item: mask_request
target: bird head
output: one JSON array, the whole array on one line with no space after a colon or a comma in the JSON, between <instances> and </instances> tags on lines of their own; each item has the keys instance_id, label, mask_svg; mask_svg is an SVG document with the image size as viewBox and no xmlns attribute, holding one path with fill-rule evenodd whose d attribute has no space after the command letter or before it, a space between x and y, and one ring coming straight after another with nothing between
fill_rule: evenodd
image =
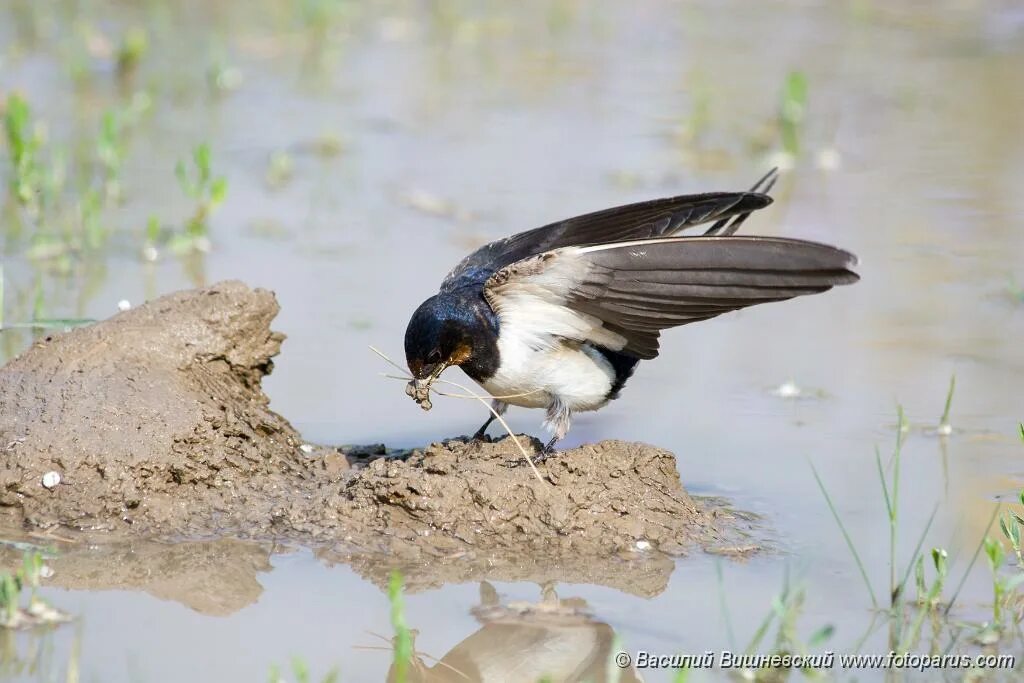
<instances>
[{"instance_id":1,"label":"bird head","mask_svg":"<svg viewBox=\"0 0 1024 683\"><path fill-rule=\"evenodd\" d=\"M447 367L461 365L473 357L473 331L470 322L463 319L464 315L452 301L438 295L426 300L415 311L407 327L405 338L406 361L414 379L409 382L407 393L426 410L430 410L429 389Z\"/></svg>"}]
</instances>

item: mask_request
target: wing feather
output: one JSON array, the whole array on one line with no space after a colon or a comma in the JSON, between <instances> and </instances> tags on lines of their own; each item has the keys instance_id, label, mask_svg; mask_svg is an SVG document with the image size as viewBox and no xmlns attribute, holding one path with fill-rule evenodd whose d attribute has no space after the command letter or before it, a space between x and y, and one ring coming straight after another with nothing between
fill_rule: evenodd
<instances>
[{"instance_id":1,"label":"wing feather","mask_svg":"<svg viewBox=\"0 0 1024 683\"><path fill-rule=\"evenodd\" d=\"M575 247L531 257L500 270L487 281L484 290L485 298L498 316L501 327L507 333L513 333L534 349L552 348L563 339L586 340L607 348L618 349L625 346L625 337L607 328L600 317L566 306L574 288L585 279L589 264L574 257Z\"/></svg>"},{"instance_id":2,"label":"wing feather","mask_svg":"<svg viewBox=\"0 0 1024 683\"><path fill-rule=\"evenodd\" d=\"M853 255L835 247L797 239L759 237L710 236L649 239L580 247L564 247L519 261L495 273L485 284L485 296L499 316L503 330L510 329L539 346L550 346L565 339L587 342L645 359L657 356L660 330L699 321L748 306L823 292L835 286L855 282L860 278L850 269L857 263Z\"/></svg>"},{"instance_id":3,"label":"wing feather","mask_svg":"<svg viewBox=\"0 0 1024 683\"><path fill-rule=\"evenodd\" d=\"M772 203L772 199L764 193L752 192L720 192L685 195L648 201L611 208L567 219L489 243L466 257L449 273L442 284L442 292L473 283L482 283L500 269L538 254L572 246L590 245L665 237L693 226L716 221L716 225L737 216L745 216Z\"/></svg>"}]
</instances>

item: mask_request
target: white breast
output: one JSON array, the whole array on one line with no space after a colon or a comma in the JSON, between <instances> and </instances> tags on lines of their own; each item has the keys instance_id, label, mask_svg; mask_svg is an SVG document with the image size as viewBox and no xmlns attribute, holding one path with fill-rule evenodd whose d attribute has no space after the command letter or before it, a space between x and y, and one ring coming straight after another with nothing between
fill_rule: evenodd
<instances>
[{"instance_id":1,"label":"white breast","mask_svg":"<svg viewBox=\"0 0 1024 683\"><path fill-rule=\"evenodd\" d=\"M520 337L506 333L500 336L498 343L500 366L494 377L480 384L488 393L512 405L534 408L546 408L552 403L553 397L557 397L572 411L595 410L605 405L615 377L614 369L601 353L587 345L564 343L537 351Z\"/></svg>"}]
</instances>

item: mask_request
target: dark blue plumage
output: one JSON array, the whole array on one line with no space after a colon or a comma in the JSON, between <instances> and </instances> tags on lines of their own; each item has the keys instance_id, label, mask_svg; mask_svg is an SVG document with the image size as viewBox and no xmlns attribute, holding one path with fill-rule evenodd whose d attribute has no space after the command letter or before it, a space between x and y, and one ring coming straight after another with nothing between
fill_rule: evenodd
<instances>
[{"instance_id":1,"label":"dark blue plumage","mask_svg":"<svg viewBox=\"0 0 1024 683\"><path fill-rule=\"evenodd\" d=\"M470 348L474 351L461 365L464 371L475 380L479 381L494 374L499 364L497 345L500 324L497 316L484 299L482 281L479 285L468 284L442 292L427 299L416 309L406 330L405 349L410 368L416 377L429 375L443 361L458 356L460 349Z\"/></svg>"}]
</instances>

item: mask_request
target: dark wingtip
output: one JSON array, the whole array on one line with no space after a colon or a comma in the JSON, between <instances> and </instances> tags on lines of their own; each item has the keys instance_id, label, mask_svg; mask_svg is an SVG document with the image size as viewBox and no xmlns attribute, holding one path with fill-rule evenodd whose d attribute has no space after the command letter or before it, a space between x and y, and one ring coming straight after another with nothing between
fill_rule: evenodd
<instances>
[{"instance_id":1,"label":"dark wingtip","mask_svg":"<svg viewBox=\"0 0 1024 683\"><path fill-rule=\"evenodd\" d=\"M753 191L761 184L760 180L751 191L738 193L738 198L731 209L739 211L738 215L733 214L714 223L703 235L707 236L728 236L734 234L753 212L765 208L773 203L773 198L766 194Z\"/></svg>"},{"instance_id":2,"label":"dark wingtip","mask_svg":"<svg viewBox=\"0 0 1024 683\"><path fill-rule=\"evenodd\" d=\"M843 259L843 262L838 264L839 268L836 276L833 281L833 285L837 286L854 284L860 281L861 277L857 272L853 270L859 263L858 257L851 252L837 247L828 247L833 250Z\"/></svg>"},{"instance_id":3,"label":"dark wingtip","mask_svg":"<svg viewBox=\"0 0 1024 683\"><path fill-rule=\"evenodd\" d=\"M844 265L845 268L850 269L859 265L860 261L857 255L847 250L833 246L832 248L841 253L845 257L846 261Z\"/></svg>"},{"instance_id":4,"label":"dark wingtip","mask_svg":"<svg viewBox=\"0 0 1024 683\"><path fill-rule=\"evenodd\" d=\"M753 199L759 204L755 207L750 207L754 210L764 208L774 203L774 198L767 194L759 192L747 192L743 194L744 200Z\"/></svg>"},{"instance_id":5,"label":"dark wingtip","mask_svg":"<svg viewBox=\"0 0 1024 683\"><path fill-rule=\"evenodd\" d=\"M779 177L779 167L773 167L752 186L746 195L760 198L765 201L759 208L766 207L775 201L770 195L771 190L773 189Z\"/></svg>"},{"instance_id":6,"label":"dark wingtip","mask_svg":"<svg viewBox=\"0 0 1024 683\"><path fill-rule=\"evenodd\" d=\"M846 270L833 282L836 286L854 284L860 281L860 275L854 271Z\"/></svg>"}]
</instances>

